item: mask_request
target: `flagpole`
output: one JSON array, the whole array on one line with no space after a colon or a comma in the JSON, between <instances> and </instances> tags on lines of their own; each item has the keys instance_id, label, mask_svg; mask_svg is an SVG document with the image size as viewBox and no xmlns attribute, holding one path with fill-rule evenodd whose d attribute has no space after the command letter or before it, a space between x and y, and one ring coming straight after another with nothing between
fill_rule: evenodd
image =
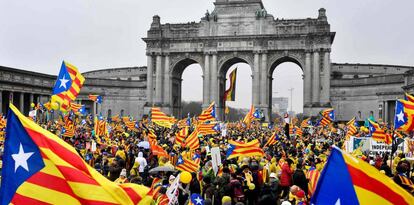
<instances>
[{"instance_id":1,"label":"flagpole","mask_svg":"<svg viewBox=\"0 0 414 205\"><path fill-rule=\"evenodd\" d=\"M391 145L391 149L390 156L391 154L390 159L390 164L391 174L393 174L393 167L392 169L393 165L393 150L394 140L395 128L393 128L392 131L392 138Z\"/></svg>"},{"instance_id":2,"label":"flagpole","mask_svg":"<svg viewBox=\"0 0 414 205\"><path fill-rule=\"evenodd\" d=\"M392 128L392 136L391 145L391 149L390 164L391 174L393 174L393 148L394 142L395 126L395 115L397 108L397 101L395 101L395 106L394 111L395 109L394 116L394 126Z\"/></svg>"}]
</instances>

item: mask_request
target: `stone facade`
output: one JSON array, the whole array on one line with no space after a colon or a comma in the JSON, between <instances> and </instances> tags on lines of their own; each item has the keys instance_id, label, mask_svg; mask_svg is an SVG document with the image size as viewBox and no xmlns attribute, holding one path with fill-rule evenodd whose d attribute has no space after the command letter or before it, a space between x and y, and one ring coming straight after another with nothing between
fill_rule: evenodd
<instances>
[{"instance_id":1,"label":"stone facade","mask_svg":"<svg viewBox=\"0 0 414 205\"><path fill-rule=\"evenodd\" d=\"M114 76L118 78L113 72L117 73L121 76L126 69L121 68L119 73L116 68L111 70L108 75L104 75L100 72L85 74L86 79L83 87L76 101L86 105L86 109L91 113L101 113L105 116L122 113L125 115L142 116L144 104L146 100L146 79L140 80L119 80L109 79ZM11 100L24 114L28 114L32 102L36 104L39 102L44 103L49 101L56 78L56 76L27 71L18 69L0 66L0 113L4 112L8 109L8 105ZM100 105L96 105L88 99L88 94L98 94L103 96L103 103ZM133 68L135 73L146 72L146 68L137 68ZM103 70L103 73L107 73L107 70ZM99 76L101 78L91 78ZM142 76L140 73L138 76Z\"/></svg>"},{"instance_id":2,"label":"stone facade","mask_svg":"<svg viewBox=\"0 0 414 205\"><path fill-rule=\"evenodd\" d=\"M181 105L181 77L184 69L194 63L200 64L203 70L203 107L207 106L211 101L216 101L218 118L223 119L225 103L222 99L225 91L225 74L233 64L241 62L249 64L252 70L253 89L252 104L263 111L268 121L271 111L272 87L272 73L279 64L286 62L292 62L298 64L304 72L304 113L309 114L315 114L321 110L331 106L330 99L330 75L331 71L330 53L335 33L330 31L330 26L327 20L325 9L320 9L317 18L313 18L289 20L275 18L266 12L262 2L258 0L241 0L237 1L217 0L213 12L205 14L199 23L177 24L162 24L159 16L154 16L153 21L147 35L143 40L147 43L148 68L147 85L148 104L162 107L167 112L180 117Z\"/></svg>"}]
</instances>

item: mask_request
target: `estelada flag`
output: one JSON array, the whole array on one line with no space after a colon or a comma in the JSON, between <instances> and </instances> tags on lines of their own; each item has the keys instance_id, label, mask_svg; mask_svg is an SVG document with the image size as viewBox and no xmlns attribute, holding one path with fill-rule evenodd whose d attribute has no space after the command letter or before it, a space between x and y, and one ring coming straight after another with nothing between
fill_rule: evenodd
<instances>
[{"instance_id":1,"label":"estelada flag","mask_svg":"<svg viewBox=\"0 0 414 205\"><path fill-rule=\"evenodd\" d=\"M246 143L242 143L233 141L229 141L228 148L226 153L226 157L227 159L231 159L237 157L241 157L241 156L245 157L260 156L264 156L264 152L260 146L259 141L256 139Z\"/></svg>"},{"instance_id":2,"label":"estelada flag","mask_svg":"<svg viewBox=\"0 0 414 205\"><path fill-rule=\"evenodd\" d=\"M397 100L396 102L395 111L394 128L400 130L407 132L411 132L414 128L414 102L410 101L402 100ZM412 95L410 98L411 99Z\"/></svg>"},{"instance_id":3,"label":"estelada flag","mask_svg":"<svg viewBox=\"0 0 414 205\"><path fill-rule=\"evenodd\" d=\"M60 71L53 89L52 97L52 102L59 102L61 111L67 111L70 107L70 102L76 99L84 83L85 79L75 66L63 61Z\"/></svg>"},{"instance_id":4,"label":"estelada flag","mask_svg":"<svg viewBox=\"0 0 414 205\"><path fill-rule=\"evenodd\" d=\"M96 102L99 104L101 104L103 100L101 95L97 95L89 94L88 97L91 101Z\"/></svg>"},{"instance_id":5,"label":"estelada flag","mask_svg":"<svg viewBox=\"0 0 414 205\"><path fill-rule=\"evenodd\" d=\"M235 96L236 84L237 72L237 68L231 72L229 77L230 79L230 85L229 89L225 91L224 96L224 101L235 101Z\"/></svg>"},{"instance_id":6,"label":"estelada flag","mask_svg":"<svg viewBox=\"0 0 414 205\"><path fill-rule=\"evenodd\" d=\"M36 124L19 112L17 108L11 105L8 116L7 134L5 141L5 147L3 159L2 182L0 192L0 204L104 204L150 204L152 199L147 196L149 189L145 186L134 184L124 184L120 185L110 181L89 165L80 157L75 149L58 137Z\"/></svg>"},{"instance_id":7,"label":"estelada flag","mask_svg":"<svg viewBox=\"0 0 414 205\"><path fill-rule=\"evenodd\" d=\"M321 174L314 194L311 200L311 204L351 204L356 205L361 204L365 204L369 205L374 204L399 204L397 205L413 204L414 198L411 194L407 192L401 187L395 183L392 179L381 173L376 168L361 160L343 152L339 148L334 147L324 168Z\"/></svg>"},{"instance_id":8,"label":"estelada flag","mask_svg":"<svg viewBox=\"0 0 414 205\"><path fill-rule=\"evenodd\" d=\"M387 137L384 129L381 128L379 124L375 122L368 119L369 125L369 134L372 138L373 139L378 142L385 142Z\"/></svg>"},{"instance_id":9,"label":"estelada flag","mask_svg":"<svg viewBox=\"0 0 414 205\"><path fill-rule=\"evenodd\" d=\"M215 102L212 102L209 106L209 107L202 111L202 112L198 117L198 123L203 123L209 121L216 121L215 106Z\"/></svg>"},{"instance_id":10,"label":"estelada flag","mask_svg":"<svg viewBox=\"0 0 414 205\"><path fill-rule=\"evenodd\" d=\"M181 156L179 156L176 165L176 169L182 171L186 171L192 173L194 173L198 171L200 167L197 163L189 159L187 159Z\"/></svg>"}]
</instances>

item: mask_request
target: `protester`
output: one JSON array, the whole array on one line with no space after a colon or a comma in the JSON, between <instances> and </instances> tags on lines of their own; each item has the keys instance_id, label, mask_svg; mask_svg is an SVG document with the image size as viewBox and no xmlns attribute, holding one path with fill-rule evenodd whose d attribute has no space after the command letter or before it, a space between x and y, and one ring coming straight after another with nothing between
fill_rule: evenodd
<instances>
[{"instance_id":1,"label":"protester","mask_svg":"<svg viewBox=\"0 0 414 205\"><path fill-rule=\"evenodd\" d=\"M94 124L89 116L84 117L78 116L79 120L86 120L84 124L76 124L73 136L65 137L61 132L65 124L65 118L56 121L38 122L50 131L57 132L67 142L73 146L86 161L104 176L118 184L130 183L143 184L151 188L151 193L156 204L168 204L167 192L171 188L178 187L176 195L177 204L188 204L193 194L198 194L204 199L204 204L225 205L242 204L246 205L269 204L307 204L314 191L318 177L307 177L311 171L311 176L319 176L327 161L332 145L339 147L345 144L345 136L337 133L346 133L344 128L334 127L333 125L300 127L303 133L290 133L289 126L284 123L275 123L271 126L265 126L254 120L248 125L241 122L231 122L225 123L225 132L213 131L195 134L199 144L195 149L186 143L192 132L200 132L197 127L200 123L194 117L190 126L186 123L183 125L176 121L170 128L144 120L140 121L139 126L129 127L127 125L131 118L119 119L106 119L107 126L111 128L103 134L98 132L94 128ZM359 148L354 151L353 155L369 162L409 192L413 193L411 177L412 166L402 152L395 155L377 153L371 156ZM252 146L245 148L250 142L260 150L257 155L241 154L234 157L229 157L231 149L239 149L231 146L241 146L240 150L253 150ZM183 168L179 168L179 159L194 162L196 169L187 164ZM184 181L180 175L187 168L191 176L189 181ZM179 141L180 133L185 127L189 128L182 141ZM361 130L354 134L364 137L366 133ZM219 147L219 153L214 154L211 149L215 147ZM153 169L162 167L162 171L149 171ZM214 157L218 154L221 160L217 162ZM3 150L2 144L0 141L0 150ZM393 160L389 156L397 156Z\"/></svg>"}]
</instances>

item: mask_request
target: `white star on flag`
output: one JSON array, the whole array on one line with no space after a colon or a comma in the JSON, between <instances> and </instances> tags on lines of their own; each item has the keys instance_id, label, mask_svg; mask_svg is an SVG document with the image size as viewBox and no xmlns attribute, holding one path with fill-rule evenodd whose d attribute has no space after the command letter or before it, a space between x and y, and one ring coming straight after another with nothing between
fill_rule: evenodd
<instances>
[{"instance_id":1,"label":"white star on flag","mask_svg":"<svg viewBox=\"0 0 414 205\"><path fill-rule=\"evenodd\" d=\"M61 87L65 87L63 88L67 89L67 85L66 87L67 82L69 82L69 80L65 79L65 76L62 77L64 78L59 79L60 83L59 89Z\"/></svg>"},{"instance_id":2,"label":"white star on flag","mask_svg":"<svg viewBox=\"0 0 414 205\"><path fill-rule=\"evenodd\" d=\"M403 122L405 121L404 118L404 114L401 110L400 113L397 114L398 121L401 122L399 121Z\"/></svg>"},{"instance_id":3,"label":"white star on flag","mask_svg":"<svg viewBox=\"0 0 414 205\"><path fill-rule=\"evenodd\" d=\"M198 197L195 199L196 203L197 204L202 204L202 199L199 197Z\"/></svg>"},{"instance_id":4,"label":"white star on flag","mask_svg":"<svg viewBox=\"0 0 414 205\"><path fill-rule=\"evenodd\" d=\"M12 158L14 159L15 163L15 173L19 167L21 167L25 169L25 170L29 172L29 170L28 166L27 161L34 153L35 152L31 152L25 153L23 147L21 143L20 142L19 152L16 154L12 154Z\"/></svg>"},{"instance_id":5,"label":"white star on flag","mask_svg":"<svg viewBox=\"0 0 414 205\"><path fill-rule=\"evenodd\" d=\"M336 205L341 205L341 202L339 197L335 204Z\"/></svg>"},{"instance_id":6,"label":"white star on flag","mask_svg":"<svg viewBox=\"0 0 414 205\"><path fill-rule=\"evenodd\" d=\"M181 159L182 158L178 159L178 163L182 163L184 161Z\"/></svg>"}]
</instances>

